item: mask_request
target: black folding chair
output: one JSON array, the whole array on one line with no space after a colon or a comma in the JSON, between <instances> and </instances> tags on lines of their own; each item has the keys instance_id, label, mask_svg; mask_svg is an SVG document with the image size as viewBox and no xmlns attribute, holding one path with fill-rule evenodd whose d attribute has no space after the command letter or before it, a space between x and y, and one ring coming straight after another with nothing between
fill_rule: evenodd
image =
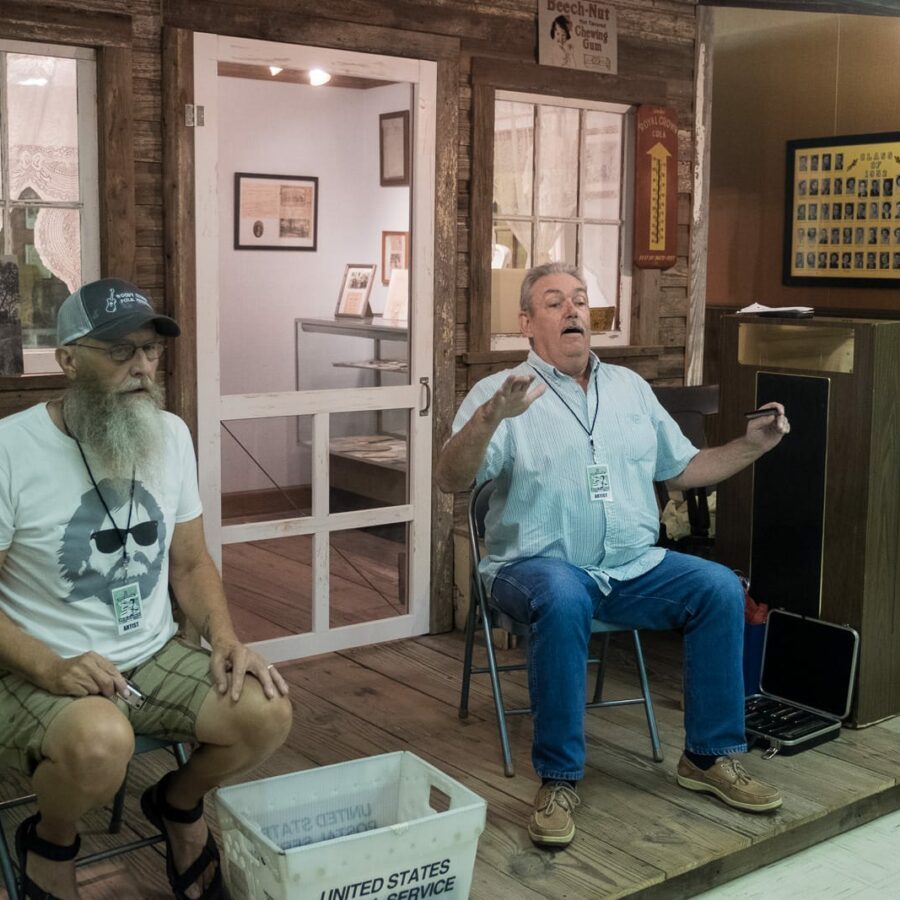
<instances>
[{"instance_id":1,"label":"black folding chair","mask_svg":"<svg viewBox=\"0 0 900 900\"><path fill-rule=\"evenodd\" d=\"M2 827L2 816L0 816L0 869L10 900L23 900L16 874L17 866ZM157 834L134 840L77 859L75 864L79 867L136 850L163 840L162 834ZM144 736L136 736L135 754L166 748L171 749L179 766L185 765L188 758L187 746L181 743L159 740ZM112 834L120 832L127 780L127 776L114 798L108 831ZM33 802L36 798L34 794L29 794L0 802L0 813L7 809Z\"/></svg>"},{"instance_id":2,"label":"black folding chair","mask_svg":"<svg viewBox=\"0 0 900 900\"><path fill-rule=\"evenodd\" d=\"M468 529L471 564L471 594L466 626L466 642L459 714L462 719L467 717L471 674L489 674L500 737L505 776L514 775L506 718L511 715L530 714L530 707L505 709L499 676L501 672L526 670L526 663L497 665L491 632L491 628L501 628L510 633L528 639L529 624L514 619L494 606L488 596L479 572L485 519L494 483L489 481L473 489L468 506ZM587 708L611 707L641 704L645 710L654 760L660 763L663 759L638 630L593 619L591 633L604 635L600 656L589 658L588 664L597 664L598 671L592 700L586 704ZM610 633L628 631L632 634L641 691L641 697L617 700L603 700L602 695ZM479 625L484 632L487 666L473 666L474 634Z\"/></svg>"}]
</instances>

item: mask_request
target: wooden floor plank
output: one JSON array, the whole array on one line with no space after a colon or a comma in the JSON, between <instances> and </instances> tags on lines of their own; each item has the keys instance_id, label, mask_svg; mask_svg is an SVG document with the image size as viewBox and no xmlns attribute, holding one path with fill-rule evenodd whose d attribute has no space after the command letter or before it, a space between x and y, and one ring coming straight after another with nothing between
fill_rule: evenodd
<instances>
[{"instance_id":1,"label":"wooden floor plank","mask_svg":"<svg viewBox=\"0 0 900 900\"><path fill-rule=\"evenodd\" d=\"M503 776L495 719L485 678L474 681L469 718L459 721L457 711L462 643L459 634L427 637L321 656L281 667L292 688L295 724L284 747L246 780L298 771L382 752L409 749L484 797L488 805L487 827L479 842L471 897L475 899L565 900L633 896L680 898L900 806L900 766L897 721L857 731L844 730L837 740L797 756L764 760L755 752L745 759L750 771L778 785L786 797L783 809L757 817L732 810L714 799L678 788L672 775L683 740L678 639L654 634L645 643L666 757L662 765L652 762L642 710L638 708L593 711L585 718L588 756L577 819L579 830L570 849L554 854L532 847L525 829L537 783L530 765L531 720L525 715L509 723L517 777ZM170 897L159 846L79 870L79 880L86 900ZM153 753L137 758L130 773L125 822L129 835L151 832L139 809L139 794L173 763L165 754ZM634 689L633 663L626 644L614 650L608 679L610 691ZM248 607L235 615L248 628L277 627L282 601L270 596L255 619L247 581ZM95 848L115 839L104 834L105 817L99 812L85 822L87 847ZM527 684L523 674L507 676L509 699L527 702ZM0 796L4 800L23 785L4 778ZM3 814L8 836L24 811ZM208 816L216 829L215 803L208 804Z\"/></svg>"}]
</instances>

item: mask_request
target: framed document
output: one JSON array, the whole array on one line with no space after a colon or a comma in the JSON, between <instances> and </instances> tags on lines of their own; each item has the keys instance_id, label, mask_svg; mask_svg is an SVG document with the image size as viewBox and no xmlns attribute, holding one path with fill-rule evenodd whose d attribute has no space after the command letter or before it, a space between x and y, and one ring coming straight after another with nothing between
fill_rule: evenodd
<instances>
[{"instance_id":1,"label":"framed document","mask_svg":"<svg viewBox=\"0 0 900 900\"><path fill-rule=\"evenodd\" d=\"M234 249L315 251L317 247L318 177L243 173L237 172L234 177Z\"/></svg>"},{"instance_id":2,"label":"framed document","mask_svg":"<svg viewBox=\"0 0 900 900\"><path fill-rule=\"evenodd\" d=\"M371 315L369 299L377 268L375 264L347 264L345 270L335 313L335 317L350 317L365 318Z\"/></svg>"}]
</instances>

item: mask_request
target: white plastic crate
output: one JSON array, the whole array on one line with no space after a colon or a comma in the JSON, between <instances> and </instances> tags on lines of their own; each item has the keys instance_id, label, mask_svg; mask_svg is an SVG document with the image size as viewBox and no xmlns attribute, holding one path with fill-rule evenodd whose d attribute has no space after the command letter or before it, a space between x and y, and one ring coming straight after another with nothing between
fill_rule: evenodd
<instances>
[{"instance_id":1,"label":"white plastic crate","mask_svg":"<svg viewBox=\"0 0 900 900\"><path fill-rule=\"evenodd\" d=\"M222 834L223 872L232 900L425 900L429 898L464 900L469 894L478 839L485 825L486 803L482 798L410 752L395 752L219 789L216 796Z\"/></svg>"}]
</instances>

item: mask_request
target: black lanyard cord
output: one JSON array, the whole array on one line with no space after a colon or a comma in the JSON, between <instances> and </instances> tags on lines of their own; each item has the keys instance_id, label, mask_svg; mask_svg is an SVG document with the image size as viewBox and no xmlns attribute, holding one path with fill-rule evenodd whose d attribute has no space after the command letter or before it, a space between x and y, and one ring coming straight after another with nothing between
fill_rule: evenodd
<instances>
[{"instance_id":1,"label":"black lanyard cord","mask_svg":"<svg viewBox=\"0 0 900 900\"><path fill-rule=\"evenodd\" d=\"M119 528L104 497L101 492L88 462L82 446L79 440L70 430L65 419L64 411L60 410L63 423L66 433L74 440L79 451L93 487L121 543L123 554L123 563L127 564L129 560L126 544L132 518L135 486L135 473L134 468L132 473L126 529L124 533Z\"/></svg>"},{"instance_id":2,"label":"black lanyard cord","mask_svg":"<svg viewBox=\"0 0 900 900\"><path fill-rule=\"evenodd\" d=\"M536 373L547 385L560 400L567 410L571 413L582 429L587 435L589 439L589 444L593 459L594 453L593 431L597 420L599 408L599 387L598 380L594 378L595 390L595 408L593 418L590 424L590 429L585 425L575 411L551 383L533 364L529 363Z\"/></svg>"}]
</instances>

